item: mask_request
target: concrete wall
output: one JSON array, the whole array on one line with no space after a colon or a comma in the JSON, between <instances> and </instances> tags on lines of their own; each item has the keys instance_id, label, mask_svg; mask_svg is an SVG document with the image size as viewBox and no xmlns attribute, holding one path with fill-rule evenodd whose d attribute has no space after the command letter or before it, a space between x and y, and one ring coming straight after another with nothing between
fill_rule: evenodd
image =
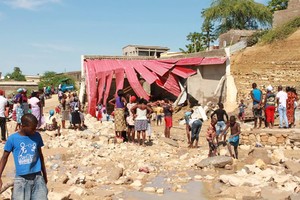
<instances>
[{"instance_id":1,"label":"concrete wall","mask_svg":"<svg viewBox=\"0 0 300 200\"><path fill-rule=\"evenodd\" d=\"M275 12L273 16L273 26L274 28L284 24L293 19L297 17L300 17L300 0L289 0L288 7L286 10L275 11Z\"/></svg>"},{"instance_id":2,"label":"concrete wall","mask_svg":"<svg viewBox=\"0 0 300 200\"><path fill-rule=\"evenodd\" d=\"M187 84L188 88L188 93L202 104L204 104L212 100L216 101L220 98L220 93L215 96L214 95L215 90L216 90L220 80L225 74L226 66L225 64L221 65L212 65L202 66L198 67L197 72L197 74L192 76L188 78ZM224 92L226 91L224 87Z\"/></svg>"},{"instance_id":3,"label":"concrete wall","mask_svg":"<svg viewBox=\"0 0 300 200\"><path fill-rule=\"evenodd\" d=\"M230 46L238 42L245 40L255 32L256 31L250 30L231 30L227 32L220 35L219 38L219 47L222 48L228 46Z\"/></svg>"},{"instance_id":4,"label":"concrete wall","mask_svg":"<svg viewBox=\"0 0 300 200\"><path fill-rule=\"evenodd\" d=\"M2 81L0 83L0 89L4 91L5 91L5 95L8 97L9 96L13 93L15 94L17 93L17 89L22 87L23 88L27 89L29 91L33 91L31 90L37 91L38 89L38 84L34 82L26 82L22 81L18 82Z\"/></svg>"}]
</instances>

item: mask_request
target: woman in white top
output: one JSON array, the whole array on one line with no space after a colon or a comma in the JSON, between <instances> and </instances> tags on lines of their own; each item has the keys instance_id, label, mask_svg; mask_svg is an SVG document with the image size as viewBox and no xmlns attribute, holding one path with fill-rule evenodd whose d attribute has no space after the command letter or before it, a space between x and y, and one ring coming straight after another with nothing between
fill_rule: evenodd
<instances>
[{"instance_id":1,"label":"woman in white top","mask_svg":"<svg viewBox=\"0 0 300 200\"><path fill-rule=\"evenodd\" d=\"M140 99L137 105L136 105L131 108L131 112L134 114L135 124L135 130L137 131L137 135L138 143L139 144L141 145L140 140L140 133L142 133L142 137L143 139L142 143L145 147L146 132L148 125L148 115L149 115L153 112L151 108L148 106L147 105L147 101L144 99Z\"/></svg>"},{"instance_id":2,"label":"woman in white top","mask_svg":"<svg viewBox=\"0 0 300 200\"><path fill-rule=\"evenodd\" d=\"M40 127L42 124L42 113L40 99L38 98L38 94L37 92L33 92L31 95L31 97L28 101L28 103L29 103L31 107L31 111L33 115L37 118L38 122L37 128L41 128Z\"/></svg>"}]
</instances>

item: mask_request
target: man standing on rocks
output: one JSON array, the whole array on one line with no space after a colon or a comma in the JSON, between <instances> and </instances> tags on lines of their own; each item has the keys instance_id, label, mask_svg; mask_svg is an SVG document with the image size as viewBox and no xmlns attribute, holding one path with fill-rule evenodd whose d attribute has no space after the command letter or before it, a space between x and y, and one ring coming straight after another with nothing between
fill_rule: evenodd
<instances>
[{"instance_id":1,"label":"man standing on rocks","mask_svg":"<svg viewBox=\"0 0 300 200\"><path fill-rule=\"evenodd\" d=\"M254 118L254 129L259 128L261 128L262 120L262 92L261 90L257 88L257 84L255 83L254 83L252 85L251 97L253 101L253 109L252 107ZM257 121L259 122L259 126L257 128Z\"/></svg>"},{"instance_id":2,"label":"man standing on rocks","mask_svg":"<svg viewBox=\"0 0 300 200\"><path fill-rule=\"evenodd\" d=\"M278 92L276 96L277 102L277 108L279 115L279 128L283 128L283 119L285 123L285 128L289 128L289 122L288 124L287 114L286 105L287 99L288 97L286 92L281 89L283 89L281 85L279 86L278 87Z\"/></svg>"}]
</instances>

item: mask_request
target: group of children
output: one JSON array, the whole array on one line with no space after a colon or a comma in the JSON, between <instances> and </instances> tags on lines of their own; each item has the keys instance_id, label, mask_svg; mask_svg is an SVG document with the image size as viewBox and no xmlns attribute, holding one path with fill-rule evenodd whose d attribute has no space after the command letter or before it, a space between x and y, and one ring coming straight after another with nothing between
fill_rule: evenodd
<instances>
[{"instance_id":1,"label":"group of children","mask_svg":"<svg viewBox=\"0 0 300 200\"><path fill-rule=\"evenodd\" d=\"M241 132L240 124L236 120L236 116L232 116L231 115L229 119L222 103L219 103L218 106L219 108L212 113L210 117L211 117L211 122L206 132L206 139L208 143L209 148L209 152L208 157L216 156L218 153L218 147L221 145L226 146L227 144L230 155L234 158L238 159L238 154L239 136ZM187 138L188 140L189 148L196 147L198 146L199 133L200 133L202 125L202 120L196 117L192 117L194 112L193 110L186 112L184 118L185 118ZM227 141L226 139L227 134L230 128L231 133ZM232 145L234 148L234 154L232 151ZM225 122L224 116L227 120Z\"/></svg>"}]
</instances>

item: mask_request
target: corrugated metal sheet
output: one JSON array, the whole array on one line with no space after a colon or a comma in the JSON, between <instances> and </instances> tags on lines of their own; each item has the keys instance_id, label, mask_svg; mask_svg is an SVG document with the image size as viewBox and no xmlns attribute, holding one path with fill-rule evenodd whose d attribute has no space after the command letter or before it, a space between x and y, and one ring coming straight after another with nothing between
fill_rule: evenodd
<instances>
[{"instance_id":1,"label":"corrugated metal sheet","mask_svg":"<svg viewBox=\"0 0 300 200\"><path fill-rule=\"evenodd\" d=\"M175 96L179 96L181 92L180 85L179 87L178 78L172 73L170 73L168 77L166 83L165 81L164 87L167 91L175 95Z\"/></svg>"},{"instance_id":2,"label":"corrugated metal sheet","mask_svg":"<svg viewBox=\"0 0 300 200\"><path fill-rule=\"evenodd\" d=\"M147 83L152 84L157 78L157 76L155 75L145 67L144 68L143 61L137 60L132 60L130 63L130 65L134 67L134 68L141 76L142 77L146 80Z\"/></svg>"},{"instance_id":3,"label":"corrugated metal sheet","mask_svg":"<svg viewBox=\"0 0 300 200\"><path fill-rule=\"evenodd\" d=\"M176 61L176 66L195 66L200 65L203 59L203 57L197 57L193 58L186 58L180 59L177 63Z\"/></svg>"},{"instance_id":4,"label":"corrugated metal sheet","mask_svg":"<svg viewBox=\"0 0 300 200\"><path fill-rule=\"evenodd\" d=\"M200 65L213 65L224 64L227 59L226 57L205 57L202 61Z\"/></svg>"},{"instance_id":5,"label":"corrugated metal sheet","mask_svg":"<svg viewBox=\"0 0 300 200\"><path fill-rule=\"evenodd\" d=\"M89 113L93 116L95 116L96 112L96 104L97 100L96 93L97 88L96 87L96 78L94 64L93 60L88 60L84 62L86 75L86 82L88 98L88 113Z\"/></svg>"},{"instance_id":6,"label":"corrugated metal sheet","mask_svg":"<svg viewBox=\"0 0 300 200\"><path fill-rule=\"evenodd\" d=\"M144 60L143 65L153 72L161 76L162 76L169 71L168 69L172 68L173 64L168 64L153 60L154 61L145 61Z\"/></svg>"},{"instance_id":7,"label":"corrugated metal sheet","mask_svg":"<svg viewBox=\"0 0 300 200\"><path fill-rule=\"evenodd\" d=\"M123 61L123 66L124 66L127 79L130 85L138 97L145 98L143 99L149 100L149 94L146 93L146 92L141 85L138 79L135 71L133 67L131 66L130 61Z\"/></svg>"},{"instance_id":8,"label":"corrugated metal sheet","mask_svg":"<svg viewBox=\"0 0 300 200\"><path fill-rule=\"evenodd\" d=\"M197 73L196 71L185 67L176 66L174 67L176 68L172 69L172 73L177 75L183 78L187 78L192 75Z\"/></svg>"}]
</instances>

